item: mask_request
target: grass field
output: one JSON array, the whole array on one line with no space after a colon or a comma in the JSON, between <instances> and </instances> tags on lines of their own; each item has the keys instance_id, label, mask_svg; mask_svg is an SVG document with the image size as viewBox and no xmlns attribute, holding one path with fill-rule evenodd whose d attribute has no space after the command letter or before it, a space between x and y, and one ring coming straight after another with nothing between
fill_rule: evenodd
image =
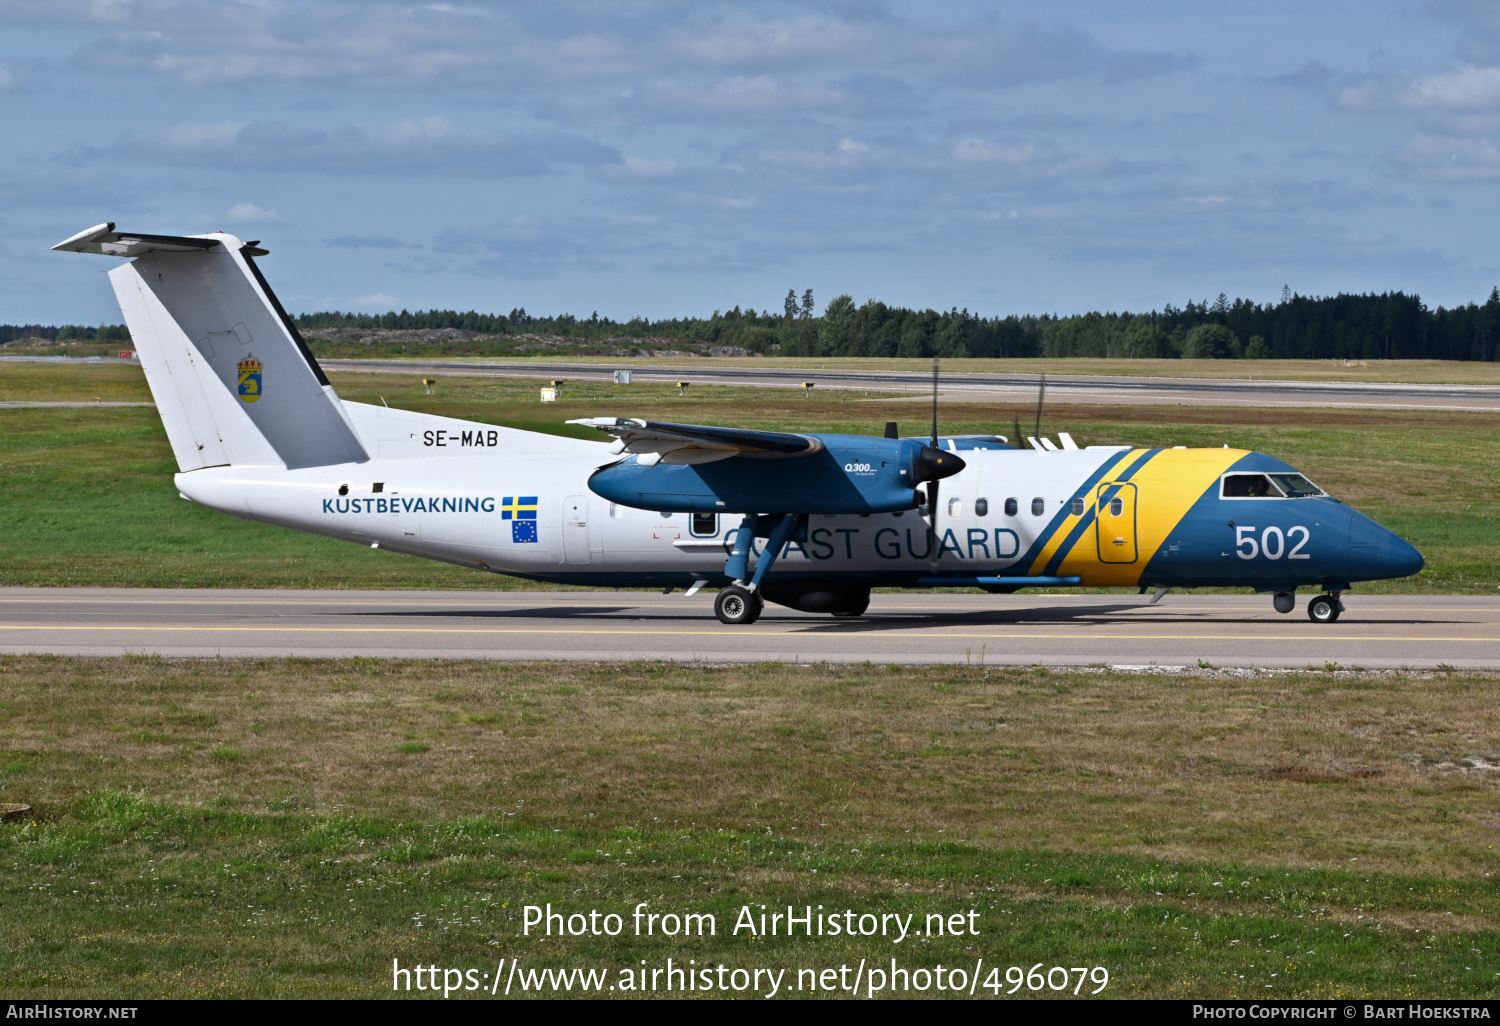
<instances>
[{"instance_id":1,"label":"grass field","mask_svg":"<svg viewBox=\"0 0 1500 1026\"><path fill-rule=\"evenodd\" d=\"M615 665L384 662L79 660L0 658L0 800L33 804L30 816L0 824L1 996L377 996L388 991L391 960L490 971L502 956L539 967L632 968L670 958L739 967L826 968L897 957L906 966L1106 966L1111 997L1489 997L1500 982L1497 778L1500 738L1493 676L1309 673L1248 677L1210 671L1181 677L963 668ZM741 906L794 904L860 912L977 913L978 937L758 939L729 932ZM626 914L644 900L653 912L714 912L720 927L714 938L522 938L523 905Z\"/></svg>"},{"instance_id":2,"label":"grass field","mask_svg":"<svg viewBox=\"0 0 1500 1026\"><path fill-rule=\"evenodd\" d=\"M527 584L409 557L230 519L180 500L172 487L173 461L155 411L149 408L0 409L0 484L8 500L0 506L0 584L143 585L147 586L515 588ZM1494 593L1500 581L1493 551L1500 527L1500 427L1490 415L1446 412L1275 410L1068 405L1049 409L1044 429L1070 431L1083 444L1243 446L1270 453L1299 467L1321 485L1403 535L1425 554L1429 567L1415 578L1360 587L1362 591ZM696 387L684 398L671 387L569 384L559 404L536 403L534 380L443 377L430 397L418 380L379 374L334 374L335 383L346 398L589 438L596 433L562 424L571 417L612 414L779 429L879 432L886 420L902 420L910 433L921 433L920 413L905 401L882 401L880 393L844 392L803 399L800 391ZM149 401L140 368L120 365L13 364L0 367L0 399ZM945 431L1010 433L1011 418L1032 412L1018 407L954 404Z\"/></svg>"}]
</instances>

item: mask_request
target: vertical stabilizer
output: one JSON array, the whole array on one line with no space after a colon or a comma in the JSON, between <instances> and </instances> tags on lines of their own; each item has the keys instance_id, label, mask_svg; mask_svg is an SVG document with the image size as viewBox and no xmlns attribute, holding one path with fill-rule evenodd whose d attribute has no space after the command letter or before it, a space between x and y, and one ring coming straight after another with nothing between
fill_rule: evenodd
<instances>
[{"instance_id":1,"label":"vertical stabilizer","mask_svg":"<svg viewBox=\"0 0 1500 1026\"><path fill-rule=\"evenodd\" d=\"M369 458L338 397L257 268L241 239L222 234L186 237L132 236L114 232L111 224L80 235L54 248L135 257L109 274L181 470L218 465L280 464L301 467L364 461Z\"/></svg>"}]
</instances>

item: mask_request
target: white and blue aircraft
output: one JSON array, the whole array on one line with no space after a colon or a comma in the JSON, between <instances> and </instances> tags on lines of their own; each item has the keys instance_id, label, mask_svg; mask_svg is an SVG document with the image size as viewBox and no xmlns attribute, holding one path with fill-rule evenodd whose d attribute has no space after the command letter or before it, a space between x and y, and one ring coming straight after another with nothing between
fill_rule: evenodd
<instances>
[{"instance_id":1,"label":"white and blue aircraft","mask_svg":"<svg viewBox=\"0 0 1500 1026\"><path fill-rule=\"evenodd\" d=\"M108 272L180 469L174 480L183 498L233 516L542 582L621 587L719 588L715 612L724 623L752 624L768 601L805 611L862 616L872 587L974 587L1001 594L1030 586L1127 586L1139 588L1248 587L1273 595L1274 609L1290 613L1299 587L1318 591L1306 608L1315 623L1339 619L1342 592L1356 582L1402 577L1421 571L1424 559L1412 546L1270 455L1235 449L1086 447L1034 438L1022 449L997 436L939 436L907 438L767 432L607 417L578 421L614 438L593 442L345 401L339 398L254 261L266 252L231 235L160 236L119 232L111 222L80 233L53 248L129 259Z\"/></svg>"}]
</instances>

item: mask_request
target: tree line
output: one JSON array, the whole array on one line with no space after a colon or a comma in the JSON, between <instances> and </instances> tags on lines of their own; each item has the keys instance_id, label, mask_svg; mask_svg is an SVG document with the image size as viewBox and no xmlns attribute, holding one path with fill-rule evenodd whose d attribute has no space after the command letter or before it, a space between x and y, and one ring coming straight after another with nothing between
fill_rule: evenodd
<instances>
[{"instance_id":1,"label":"tree line","mask_svg":"<svg viewBox=\"0 0 1500 1026\"><path fill-rule=\"evenodd\" d=\"M130 335L125 325L101 325L97 328L83 325L69 325L57 326L0 324L0 344L27 338L39 338L51 341L64 342L71 341L105 343L130 341Z\"/></svg>"},{"instance_id":2,"label":"tree line","mask_svg":"<svg viewBox=\"0 0 1500 1026\"><path fill-rule=\"evenodd\" d=\"M617 321L600 315L536 317L519 307L504 315L437 310L372 315L334 312L303 314L296 320L305 328L417 329L454 328L486 334L548 334L590 339L681 338L780 356L1208 358L1497 360L1500 356L1500 291L1497 287L1483 304L1428 308L1417 295L1397 292L1311 297L1284 290L1279 301L1263 304L1225 296L1146 312L983 316L966 310L915 310L870 300L858 306L848 294L837 296L818 315L811 290L789 291L781 311L737 307L705 317Z\"/></svg>"},{"instance_id":3,"label":"tree line","mask_svg":"<svg viewBox=\"0 0 1500 1026\"><path fill-rule=\"evenodd\" d=\"M985 316L965 310L915 310L870 300L858 306L848 294L837 296L818 314L812 290L789 291L780 310L735 307L706 317L615 320L607 317L533 316L521 307L504 314L434 310L363 314L332 311L302 314L295 319L300 328L413 330L452 328L490 336L541 334L593 340L680 339L741 348L766 355L872 357L1037 357L1278 359L1431 359L1493 361L1500 357L1500 287L1482 304L1428 308L1415 293L1393 292L1325 297L1303 296L1284 289L1279 301L1263 304L1225 296L1146 312ZM0 326L0 343L33 336L62 341L127 342L130 336L123 326Z\"/></svg>"}]
</instances>

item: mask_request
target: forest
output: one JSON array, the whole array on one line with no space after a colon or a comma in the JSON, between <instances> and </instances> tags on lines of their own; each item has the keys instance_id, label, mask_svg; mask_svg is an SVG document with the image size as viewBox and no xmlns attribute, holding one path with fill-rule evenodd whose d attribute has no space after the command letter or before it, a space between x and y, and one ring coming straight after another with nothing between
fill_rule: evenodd
<instances>
[{"instance_id":1,"label":"forest","mask_svg":"<svg viewBox=\"0 0 1500 1026\"><path fill-rule=\"evenodd\" d=\"M589 340L680 339L777 356L914 357L1048 357L1276 359L1432 359L1494 361L1500 352L1500 290L1496 288L1483 304L1428 308L1417 295L1395 292L1310 298L1284 289L1278 302L1263 304L1225 296L1146 312L985 316L966 310L916 310L869 300L858 306L848 294L835 297L818 314L812 291L788 292L781 311L737 307L705 317L615 320L605 317L535 316L518 307L503 315L437 310L375 314L324 312L299 314L294 320L303 329L397 330L455 329L487 336L540 335ZM0 325L0 344L27 338L87 342L128 341L124 327Z\"/></svg>"}]
</instances>

